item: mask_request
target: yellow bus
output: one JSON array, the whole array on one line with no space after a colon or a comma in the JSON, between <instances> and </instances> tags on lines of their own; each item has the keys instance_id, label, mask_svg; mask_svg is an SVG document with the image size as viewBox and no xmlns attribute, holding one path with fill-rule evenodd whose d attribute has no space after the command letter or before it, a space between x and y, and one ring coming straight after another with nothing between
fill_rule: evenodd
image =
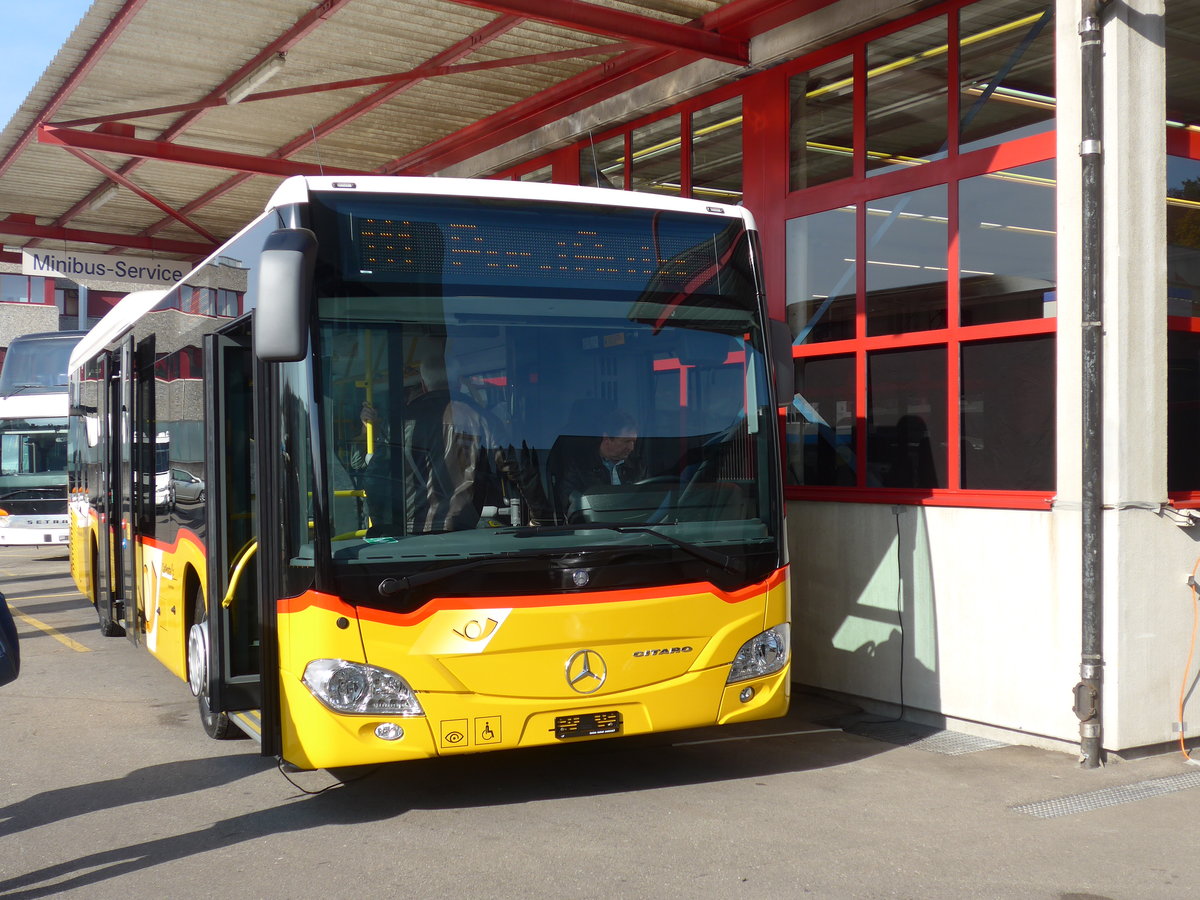
<instances>
[{"instance_id":1,"label":"yellow bus","mask_svg":"<svg viewBox=\"0 0 1200 900\"><path fill-rule=\"evenodd\" d=\"M282 182L261 215L169 290L129 295L82 340L70 361L70 558L76 584L96 606L104 633L122 632L192 687L205 731L214 739L249 734L267 755L312 770L748 721L785 714L789 695L790 621L776 394L790 396L790 339L766 314L752 217L741 207L610 190L496 181L370 177L295 177Z\"/></svg>"}]
</instances>

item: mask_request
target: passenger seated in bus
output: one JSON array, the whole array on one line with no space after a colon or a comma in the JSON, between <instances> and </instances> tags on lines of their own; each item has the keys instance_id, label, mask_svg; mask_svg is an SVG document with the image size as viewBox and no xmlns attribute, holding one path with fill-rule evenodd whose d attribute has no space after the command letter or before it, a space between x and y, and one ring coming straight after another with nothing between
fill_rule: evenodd
<instances>
[{"instance_id":1,"label":"passenger seated in bus","mask_svg":"<svg viewBox=\"0 0 1200 900\"><path fill-rule=\"evenodd\" d=\"M622 410L613 410L605 415L601 422L601 434L578 447L575 453L561 463L561 473L556 480L556 500L559 510L569 522L578 520L581 496L598 487L633 483L644 477L641 462L634 453L638 437L637 423L632 416Z\"/></svg>"}]
</instances>

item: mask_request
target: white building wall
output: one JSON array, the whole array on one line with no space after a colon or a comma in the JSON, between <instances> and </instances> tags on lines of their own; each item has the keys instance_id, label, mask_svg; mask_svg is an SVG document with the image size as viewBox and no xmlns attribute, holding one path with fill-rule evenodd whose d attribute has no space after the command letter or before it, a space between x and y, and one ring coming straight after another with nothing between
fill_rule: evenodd
<instances>
[{"instance_id":1,"label":"white building wall","mask_svg":"<svg viewBox=\"0 0 1200 900\"><path fill-rule=\"evenodd\" d=\"M1062 596L1052 575L1053 561L1064 551L1078 559L1078 516L1038 511L798 502L789 504L789 536L793 573L794 679L799 683L902 706L907 713L921 711L1066 741L1074 738L1078 727L1071 710L1071 689L1078 677L1079 621L1077 596Z\"/></svg>"}]
</instances>

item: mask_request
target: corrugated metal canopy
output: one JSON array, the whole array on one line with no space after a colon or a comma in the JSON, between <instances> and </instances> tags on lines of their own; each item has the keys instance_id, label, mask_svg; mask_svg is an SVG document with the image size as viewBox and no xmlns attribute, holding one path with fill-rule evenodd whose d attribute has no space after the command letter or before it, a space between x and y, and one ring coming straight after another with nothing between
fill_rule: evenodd
<instances>
[{"instance_id":1,"label":"corrugated metal canopy","mask_svg":"<svg viewBox=\"0 0 1200 900\"><path fill-rule=\"evenodd\" d=\"M41 246L96 252L113 249L199 256L257 214L282 176L305 171L429 174L665 72L706 57L729 64L731 78L746 64L749 37L830 2L783 0L360 0L204 0L96 0L0 136L0 240L10 247ZM236 101L249 80L250 97Z\"/></svg>"}]
</instances>

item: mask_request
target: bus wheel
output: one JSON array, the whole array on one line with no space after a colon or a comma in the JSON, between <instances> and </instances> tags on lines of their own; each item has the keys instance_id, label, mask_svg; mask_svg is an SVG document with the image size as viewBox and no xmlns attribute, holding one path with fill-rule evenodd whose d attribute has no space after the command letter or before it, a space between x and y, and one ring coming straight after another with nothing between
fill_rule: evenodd
<instances>
[{"instance_id":1,"label":"bus wheel","mask_svg":"<svg viewBox=\"0 0 1200 900\"><path fill-rule=\"evenodd\" d=\"M91 566L92 590L91 600L97 613L101 635L107 637L117 637L125 634L125 629L119 624L107 616L99 601L99 581L97 565L98 561L97 553L93 549Z\"/></svg>"},{"instance_id":2,"label":"bus wheel","mask_svg":"<svg viewBox=\"0 0 1200 900\"><path fill-rule=\"evenodd\" d=\"M240 736L238 730L231 722L226 712L212 712L209 703L208 677L209 643L209 626L206 607L200 590L196 589L193 596L194 624L189 628L188 647L188 675L189 685L197 700L202 727L209 737L218 740L232 739Z\"/></svg>"}]
</instances>

